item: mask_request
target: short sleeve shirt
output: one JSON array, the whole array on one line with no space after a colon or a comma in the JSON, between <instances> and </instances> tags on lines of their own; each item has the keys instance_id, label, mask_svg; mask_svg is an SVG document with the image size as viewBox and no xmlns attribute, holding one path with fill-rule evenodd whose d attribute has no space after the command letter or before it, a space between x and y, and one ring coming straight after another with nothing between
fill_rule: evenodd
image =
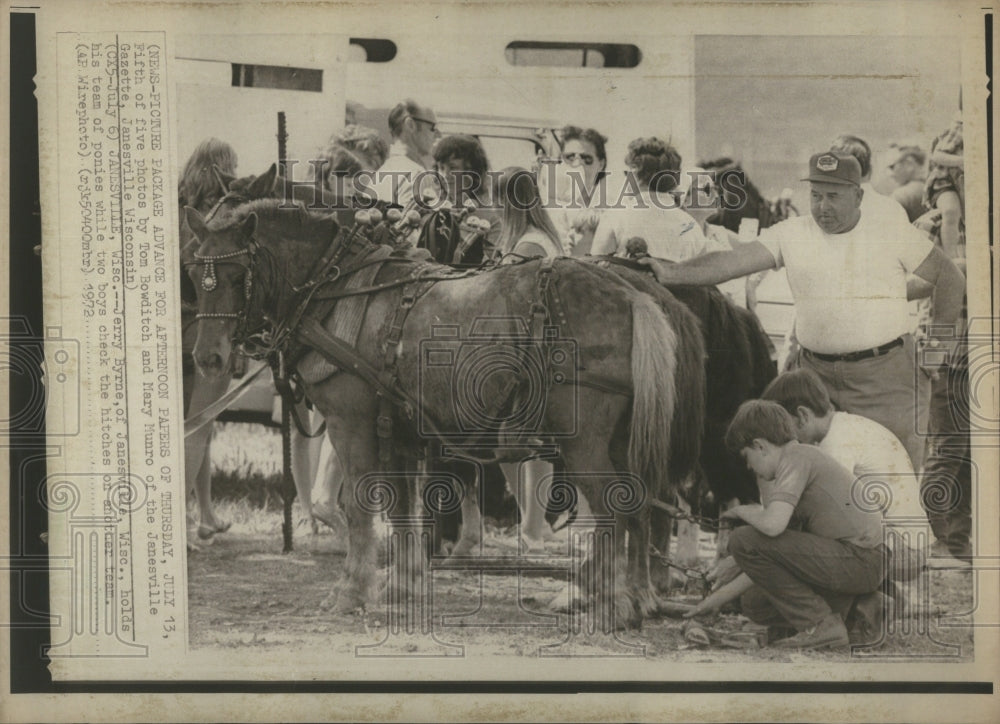
<instances>
[{"instance_id":1,"label":"short sleeve shirt","mask_svg":"<svg viewBox=\"0 0 1000 724\"><path fill-rule=\"evenodd\" d=\"M661 200L659 207L647 192L637 197L627 196L623 202L625 206L621 208L608 208L601 216L591 253L597 255L610 254L625 256L628 241L635 237L643 238L647 244L648 253L653 257L679 262L704 254L708 243L697 221L682 209L666 207Z\"/></svg>"},{"instance_id":2,"label":"short sleeve shirt","mask_svg":"<svg viewBox=\"0 0 1000 724\"><path fill-rule=\"evenodd\" d=\"M881 512L860 508L862 501L852 489L854 476L835 460L814 446L791 442L784 448L773 482L762 487L762 502L766 506L775 501L783 501L795 507L788 527L823 537L848 542L866 548L874 547L882 542Z\"/></svg>"},{"instance_id":3,"label":"short sleeve shirt","mask_svg":"<svg viewBox=\"0 0 1000 724\"><path fill-rule=\"evenodd\" d=\"M834 412L828 432L817 447L853 473L856 484L874 486L866 497L873 501L888 494L885 516L889 520L904 518L923 518L925 514L920 502L919 482L914 472L908 453L896 436L881 424L863 416L842 412Z\"/></svg>"},{"instance_id":4,"label":"short sleeve shirt","mask_svg":"<svg viewBox=\"0 0 1000 724\"><path fill-rule=\"evenodd\" d=\"M821 229L811 215L791 218L762 231L759 240L773 255L778 269L785 266L796 309L796 334L802 346L817 353L839 354L877 347L911 331L912 325L906 293L907 275L919 267L932 249L932 243L918 230L906 222L900 206L902 221L874 218L863 213L855 228L843 233L830 234Z\"/></svg>"},{"instance_id":5,"label":"short sleeve shirt","mask_svg":"<svg viewBox=\"0 0 1000 724\"><path fill-rule=\"evenodd\" d=\"M375 174L375 183L373 189L377 198L381 201L407 207L414 198L413 184L420 179L422 193L426 187L438 191L432 175L427 173L426 169L407 156L407 148L402 142L396 141L391 145L389 156Z\"/></svg>"}]
</instances>

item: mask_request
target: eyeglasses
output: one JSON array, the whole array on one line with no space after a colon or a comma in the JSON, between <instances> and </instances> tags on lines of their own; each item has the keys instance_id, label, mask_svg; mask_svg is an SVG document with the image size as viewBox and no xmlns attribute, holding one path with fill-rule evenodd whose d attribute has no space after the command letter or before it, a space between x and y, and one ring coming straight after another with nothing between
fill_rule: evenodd
<instances>
[{"instance_id":1,"label":"eyeglasses","mask_svg":"<svg viewBox=\"0 0 1000 724\"><path fill-rule=\"evenodd\" d=\"M433 134L437 132L437 126L436 122L434 122L414 116L409 117L415 121L427 124L430 126L430 130Z\"/></svg>"},{"instance_id":2,"label":"eyeglasses","mask_svg":"<svg viewBox=\"0 0 1000 724\"><path fill-rule=\"evenodd\" d=\"M578 161L587 166L592 165L596 160L591 154L582 154L573 152L562 154L562 160L567 163L574 164Z\"/></svg>"}]
</instances>

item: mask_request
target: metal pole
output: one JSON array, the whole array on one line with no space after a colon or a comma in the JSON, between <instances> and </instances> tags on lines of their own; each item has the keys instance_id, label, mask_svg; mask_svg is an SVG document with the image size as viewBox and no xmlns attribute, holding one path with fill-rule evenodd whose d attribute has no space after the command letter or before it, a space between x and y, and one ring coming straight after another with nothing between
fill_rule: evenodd
<instances>
[{"instance_id":1,"label":"metal pole","mask_svg":"<svg viewBox=\"0 0 1000 724\"><path fill-rule=\"evenodd\" d=\"M284 110L277 113L277 129L278 151L278 160L279 174L283 176L287 176L285 166L287 150L286 144L288 135L286 129L286 118Z\"/></svg>"}]
</instances>

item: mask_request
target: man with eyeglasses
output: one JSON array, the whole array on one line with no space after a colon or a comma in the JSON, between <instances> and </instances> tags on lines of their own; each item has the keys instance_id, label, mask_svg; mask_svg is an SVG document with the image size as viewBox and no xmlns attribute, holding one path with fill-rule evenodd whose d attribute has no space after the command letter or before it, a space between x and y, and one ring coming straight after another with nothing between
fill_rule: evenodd
<instances>
[{"instance_id":1,"label":"man with eyeglasses","mask_svg":"<svg viewBox=\"0 0 1000 724\"><path fill-rule=\"evenodd\" d=\"M440 194L440 187L433 172L428 170L427 159L435 142L439 136L436 117L432 109L419 106L415 101L408 99L394 106L388 117L389 130L393 140L386 161L375 174L374 192L379 200L406 209L414 198L414 187L422 194L427 190L433 190L435 194Z\"/></svg>"}]
</instances>

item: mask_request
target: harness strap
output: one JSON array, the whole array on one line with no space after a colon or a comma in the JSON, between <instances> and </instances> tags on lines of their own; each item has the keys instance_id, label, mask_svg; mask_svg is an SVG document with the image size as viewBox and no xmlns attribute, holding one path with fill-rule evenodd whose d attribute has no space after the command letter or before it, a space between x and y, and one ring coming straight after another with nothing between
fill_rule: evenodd
<instances>
[{"instance_id":1,"label":"harness strap","mask_svg":"<svg viewBox=\"0 0 1000 724\"><path fill-rule=\"evenodd\" d=\"M378 371L350 345L328 333L315 318L308 316L302 319L296 330L296 337L303 344L315 349L334 364L354 374L370 385L380 394L386 397L395 404L412 406L412 400L397 386L389 386L385 385Z\"/></svg>"},{"instance_id":2,"label":"harness strap","mask_svg":"<svg viewBox=\"0 0 1000 724\"><path fill-rule=\"evenodd\" d=\"M417 267L411 276L419 279L404 286L399 304L396 308L383 345L383 367L379 375L384 387L391 389L398 388L397 368L399 347L406 318L419 297L423 295L435 282L419 278L421 272L425 267ZM389 470L392 463L393 451L392 427L393 423L393 403L385 396L380 394L379 413L376 429L379 446L379 459L384 469ZM400 406L407 418L412 420L417 408L412 403L408 402Z\"/></svg>"},{"instance_id":3,"label":"harness strap","mask_svg":"<svg viewBox=\"0 0 1000 724\"><path fill-rule=\"evenodd\" d=\"M316 297L317 300L323 300L338 299L343 297L369 294L406 285L414 280L415 271L409 276L365 287L340 290L321 296ZM422 275L421 279L428 282L451 281L476 276L484 270L478 268L461 271L453 271L449 273L429 275ZM435 263L430 263L414 260L393 258L391 256L384 261L393 263L404 262L417 264L421 263L430 267L436 268L441 266Z\"/></svg>"},{"instance_id":4,"label":"harness strap","mask_svg":"<svg viewBox=\"0 0 1000 724\"><path fill-rule=\"evenodd\" d=\"M532 337L538 340L544 339L544 328L549 323L550 317L548 305L548 289L553 275L554 257L542 259L536 278L536 296L530 307L531 318L530 323Z\"/></svg>"},{"instance_id":5,"label":"harness strap","mask_svg":"<svg viewBox=\"0 0 1000 724\"><path fill-rule=\"evenodd\" d=\"M549 300L548 309L550 317L550 323L558 326L560 333L560 337L567 339L573 339L573 335L569 323L559 292L558 284L550 283L547 287L549 295Z\"/></svg>"}]
</instances>

